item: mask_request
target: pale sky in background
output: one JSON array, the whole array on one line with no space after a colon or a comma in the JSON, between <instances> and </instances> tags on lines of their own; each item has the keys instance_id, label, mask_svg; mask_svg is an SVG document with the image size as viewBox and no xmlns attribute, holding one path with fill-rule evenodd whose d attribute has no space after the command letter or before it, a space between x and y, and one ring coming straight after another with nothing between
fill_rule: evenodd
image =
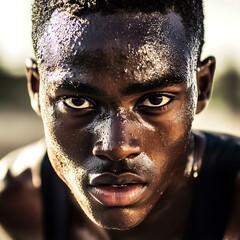
<instances>
[{"instance_id":1,"label":"pale sky in background","mask_svg":"<svg viewBox=\"0 0 240 240\"><path fill-rule=\"evenodd\" d=\"M228 64L233 62L240 72L240 0L205 0L206 32L206 39L205 37L206 44L204 48L203 56L212 55L216 56L218 65L217 72L220 73ZM0 0L0 64L13 72L19 74L19 68L23 74L23 64L26 57L33 56L31 44L31 25L30 16L31 0Z\"/></svg>"}]
</instances>

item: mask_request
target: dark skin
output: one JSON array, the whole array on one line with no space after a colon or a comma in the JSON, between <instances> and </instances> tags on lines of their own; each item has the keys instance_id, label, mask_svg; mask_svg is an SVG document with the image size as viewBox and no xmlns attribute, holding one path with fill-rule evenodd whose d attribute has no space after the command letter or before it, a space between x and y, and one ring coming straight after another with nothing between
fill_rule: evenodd
<instances>
[{"instance_id":1,"label":"dark skin","mask_svg":"<svg viewBox=\"0 0 240 240\"><path fill-rule=\"evenodd\" d=\"M50 160L56 172L73 193L72 238L90 240L88 230L98 239L139 239L180 239L185 231L191 202L195 179L185 174L188 166L188 157L191 153L191 125L195 114L201 112L206 105L210 95L215 65L215 58L209 58L197 65L196 57L193 52L193 47L186 38L180 16L173 12L163 16L159 13L149 14L115 14L106 17L96 13L80 18L70 18L66 12L55 12L45 33L39 41L39 48L42 58L37 68L30 64L27 68L28 87L33 109L42 117L45 130L47 147ZM195 140L195 150L200 162L202 157L201 150L204 140L197 136ZM35 223L39 231L35 234L42 238L41 224ZM42 206L37 206L40 213ZM102 176L100 181L96 176Z\"/></svg>"}]
</instances>

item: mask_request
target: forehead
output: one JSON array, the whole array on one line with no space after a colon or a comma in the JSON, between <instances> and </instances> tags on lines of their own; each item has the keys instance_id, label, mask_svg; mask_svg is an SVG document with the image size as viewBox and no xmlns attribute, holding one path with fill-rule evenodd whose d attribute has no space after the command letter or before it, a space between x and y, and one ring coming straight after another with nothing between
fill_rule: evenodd
<instances>
[{"instance_id":1,"label":"forehead","mask_svg":"<svg viewBox=\"0 0 240 240\"><path fill-rule=\"evenodd\" d=\"M82 73L111 71L120 72L133 72L136 79L142 77L143 71L147 78L160 73L169 72L181 73L188 70L191 53L190 45L186 38L185 29L180 16L173 12L163 15L159 13L123 13L121 12L109 15L103 15L99 13L89 14L85 16L78 17L72 15L66 11L60 11L56 10L53 14L45 29L43 36L38 40L38 51L39 61L42 67L54 72L63 69L62 74L76 65Z\"/></svg>"}]
</instances>

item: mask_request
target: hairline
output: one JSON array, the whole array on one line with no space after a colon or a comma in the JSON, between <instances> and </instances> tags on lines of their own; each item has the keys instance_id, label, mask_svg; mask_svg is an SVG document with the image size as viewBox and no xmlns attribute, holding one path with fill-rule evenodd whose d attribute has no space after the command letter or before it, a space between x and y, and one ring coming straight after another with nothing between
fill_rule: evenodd
<instances>
[{"instance_id":1,"label":"hairline","mask_svg":"<svg viewBox=\"0 0 240 240\"><path fill-rule=\"evenodd\" d=\"M40 22L40 26L37 30L33 25L32 37L33 36L34 49L35 55L38 59L37 51L39 40L43 35L46 30L46 28L53 15L54 11L65 11L69 12L70 16L77 17L83 17L90 14L95 13L105 15L109 15L123 13L143 13L150 14L154 12L159 13L163 15L167 15L171 11L179 15L186 30L185 33L187 39L191 45L193 55L197 62L199 62L201 57L202 49L204 42L204 28L203 19L198 20L198 26L197 22L193 25L187 25L186 20L182 17L184 16L187 18L179 9L178 12L175 8L175 3L170 7L166 7L163 11L159 10L151 11L142 11L142 10L118 8L113 11L109 11L107 10L103 11L89 8L85 8L81 9L76 3L72 4L66 3L68 4L60 4L58 5L56 4L51 10L47 18L42 19L42 26ZM195 10L195 16L203 16L199 11ZM34 15L34 12L31 14ZM34 17L32 20L34 21ZM63 1L58 1L61 2ZM67 2L69 1L64 1Z\"/></svg>"}]
</instances>

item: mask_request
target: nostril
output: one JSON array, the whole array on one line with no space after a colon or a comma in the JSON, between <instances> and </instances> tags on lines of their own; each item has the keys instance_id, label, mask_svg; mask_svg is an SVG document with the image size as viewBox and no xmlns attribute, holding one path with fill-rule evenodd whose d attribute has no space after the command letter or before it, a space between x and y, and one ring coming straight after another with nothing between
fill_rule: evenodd
<instances>
[{"instance_id":1,"label":"nostril","mask_svg":"<svg viewBox=\"0 0 240 240\"><path fill-rule=\"evenodd\" d=\"M117 142L112 142L114 143L103 147L103 143L102 145L101 142L97 142L99 143L96 143L92 151L93 155L97 157L102 160L107 160L120 161L127 158L130 159L132 159L136 157L140 154L140 147L138 146L134 146L126 144L128 143L120 144Z\"/></svg>"},{"instance_id":2,"label":"nostril","mask_svg":"<svg viewBox=\"0 0 240 240\"><path fill-rule=\"evenodd\" d=\"M120 161L126 159L126 158L131 159L132 159L138 156L140 154L137 153L135 154L131 154L125 157L117 159L112 159L107 156L103 155L97 155L99 154L95 155L100 159L105 161L105 160L109 161L110 160L116 160Z\"/></svg>"},{"instance_id":3,"label":"nostril","mask_svg":"<svg viewBox=\"0 0 240 240\"><path fill-rule=\"evenodd\" d=\"M100 142L96 144L96 147L95 145L92 151L93 155L96 156L103 156L103 157L105 156L100 153L102 153L102 149L101 144L103 143Z\"/></svg>"},{"instance_id":4,"label":"nostril","mask_svg":"<svg viewBox=\"0 0 240 240\"><path fill-rule=\"evenodd\" d=\"M138 156L139 154L140 153L136 153L134 154L130 154L127 158L133 159L134 158Z\"/></svg>"},{"instance_id":5,"label":"nostril","mask_svg":"<svg viewBox=\"0 0 240 240\"><path fill-rule=\"evenodd\" d=\"M110 160L107 156L101 155L95 155L102 160Z\"/></svg>"}]
</instances>

